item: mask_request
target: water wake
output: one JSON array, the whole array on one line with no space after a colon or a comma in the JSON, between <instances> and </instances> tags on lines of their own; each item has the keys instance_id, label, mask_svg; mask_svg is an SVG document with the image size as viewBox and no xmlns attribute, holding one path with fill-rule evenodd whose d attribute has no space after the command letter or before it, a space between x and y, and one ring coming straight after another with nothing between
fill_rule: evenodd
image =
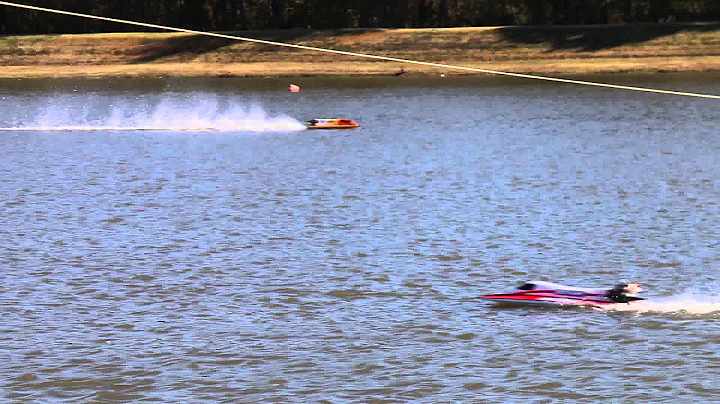
<instances>
[{"instance_id":1,"label":"water wake","mask_svg":"<svg viewBox=\"0 0 720 404\"><path fill-rule=\"evenodd\" d=\"M662 298L650 298L649 300L626 305L614 305L615 307L602 308L608 311L644 313L653 313L699 315L720 314L720 297L704 295L700 296L697 293L688 293Z\"/></svg>"},{"instance_id":2,"label":"water wake","mask_svg":"<svg viewBox=\"0 0 720 404\"><path fill-rule=\"evenodd\" d=\"M256 104L244 106L206 94L177 97L167 96L155 101L149 100L92 96L81 99L66 96L55 97L43 105L36 105L37 116L28 118L23 122L15 122L10 126L0 128L0 131L203 131L226 132L286 132L304 130L305 126L297 120L285 115L270 117L261 106Z\"/></svg>"}]
</instances>

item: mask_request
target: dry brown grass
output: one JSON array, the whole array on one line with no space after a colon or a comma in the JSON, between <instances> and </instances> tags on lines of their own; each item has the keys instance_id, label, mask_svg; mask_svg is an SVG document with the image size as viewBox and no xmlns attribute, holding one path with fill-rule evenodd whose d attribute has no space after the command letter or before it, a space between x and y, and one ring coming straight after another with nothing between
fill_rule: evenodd
<instances>
[{"instance_id":1,"label":"dry brown grass","mask_svg":"<svg viewBox=\"0 0 720 404\"><path fill-rule=\"evenodd\" d=\"M641 71L720 71L720 26L652 25L654 26L517 27L428 29L313 31L269 31L236 33L242 36L371 54L512 72L533 73L597 73ZM253 43L174 33L119 33L101 34L7 37L0 38L0 77L94 77L117 76L288 76L311 75L389 75L403 68L411 74L473 74L467 72L391 62L378 61Z\"/></svg>"}]
</instances>

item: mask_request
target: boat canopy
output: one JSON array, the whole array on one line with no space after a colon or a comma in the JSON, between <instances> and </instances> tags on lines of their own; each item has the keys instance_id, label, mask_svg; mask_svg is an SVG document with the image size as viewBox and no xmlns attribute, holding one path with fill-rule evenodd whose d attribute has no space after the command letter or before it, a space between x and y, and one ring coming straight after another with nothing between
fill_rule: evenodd
<instances>
[{"instance_id":1,"label":"boat canopy","mask_svg":"<svg viewBox=\"0 0 720 404\"><path fill-rule=\"evenodd\" d=\"M570 291L596 294L601 293L605 293L609 289L595 288L586 288L569 286L551 282L541 281L527 281L515 289L527 291L540 289L544 290L563 291Z\"/></svg>"}]
</instances>

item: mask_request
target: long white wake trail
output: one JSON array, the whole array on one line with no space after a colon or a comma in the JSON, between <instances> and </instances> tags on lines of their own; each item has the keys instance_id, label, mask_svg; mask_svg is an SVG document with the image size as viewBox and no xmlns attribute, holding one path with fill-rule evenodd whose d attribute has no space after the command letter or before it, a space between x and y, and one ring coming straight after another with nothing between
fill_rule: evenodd
<instances>
[{"instance_id":1,"label":"long white wake trail","mask_svg":"<svg viewBox=\"0 0 720 404\"><path fill-rule=\"evenodd\" d=\"M284 125L275 125L275 127L262 127L262 128L242 126L208 126L202 127L144 126L139 127L127 126L50 126L46 127L40 126L18 127L0 127L0 131L7 132L95 132L104 131L127 132L143 131L148 132L225 132L229 133L234 132L256 132L279 131L291 131L304 129L304 127L299 129L289 129Z\"/></svg>"},{"instance_id":2,"label":"long white wake trail","mask_svg":"<svg viewBox=\"0 0 720 404\"><path fill-rule=\"evenodd\" d=\"M650 298L646 301L638 302L626 305L623 304L613 305L615 307L604 307L603 309L609 311L623 312L648 313L675 314L698 315L697 316L715 314L720 315L720 297L703 295L699 296L694 293L684 293L684 294L662 298Z\"/></svg>"},{"instance_id":3,"label":"long white wake trail","mask_svg":"<svg viewBox=\"0 0 720 404\"><path fill-rule=\"evenodd\" d=\"M120 97L76 97L62 95L39 101L35 107L28 110L38 111L38 115L16 119L0 128L0 131L77 132L110 131L154 131L177 132L291 132L305 129L305 125L293 118L285 115L271 116L259 105L253 104L247 107L209 94L198 94L189 96L166 96L158 101L131 99Z\"/></svg>"}]
</instances>

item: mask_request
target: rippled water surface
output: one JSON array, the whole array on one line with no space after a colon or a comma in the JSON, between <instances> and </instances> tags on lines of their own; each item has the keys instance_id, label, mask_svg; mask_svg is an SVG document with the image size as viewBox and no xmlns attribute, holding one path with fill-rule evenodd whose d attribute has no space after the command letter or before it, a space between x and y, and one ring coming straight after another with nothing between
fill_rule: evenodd
<instances>
[{"instance_id":1,"label":"rippled water surface","mask_svg":"<svg viewBox=\"0 0 720 404\"><path fill-rule=\"evenodd\" d=\"M471 79L433 80L395 78L354 80L300 79L301 93L289 93L286 80L0 81L0 126L35 130L4 130L0 135L0 393L8 401L325 402L546 401L687 402L720 400L720 280L717 275L720 264L720 121L717 101L510 80ZM477 300L479 294L508 289L529 278L604 287L623 279L641 281L651 302L642 309L610 311L493 307ZM720 95L718 76L615 77L594 79ZM301 131L303 119L346 115L363 125L356 131ZM162 128L154 132L121 128Z\"/></svg>"}]
</instances>

